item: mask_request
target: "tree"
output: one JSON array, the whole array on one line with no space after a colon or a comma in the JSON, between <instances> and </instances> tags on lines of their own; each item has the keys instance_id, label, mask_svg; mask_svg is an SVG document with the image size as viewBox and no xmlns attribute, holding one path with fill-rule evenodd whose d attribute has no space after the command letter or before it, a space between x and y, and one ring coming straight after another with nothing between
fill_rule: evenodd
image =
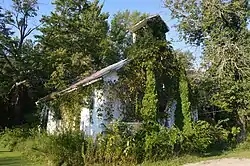
<instances>
[{"instance_id":1,"label":"tree","mask_svg":"<svg viewBox=\"0 0 250 166\"><path fill-rule=\"evenodd\" d=\"M2 125L8 125L6 124L14 125L26 123L28 119L23 116L27 113L35 114L35 106L34 102L42 95L44 94L43 81L45 73L42 69L42 57L37 46L32 41L27 39L38 26L30 26L30 20L35 17L38 9L37 2L36 0L13 0L13 6L12 10L1 10L0 19L0 32L1 30L0 39L0 64L1 62L0 77L1 82L0 86L1 102L3 105L2 113L6 115L4 119L9 120Z\"/></svg>"},{"instance_id":2,"label":"tree","mask_svg":"<svg viewBox=\"0 0 250 166\"><path fill-rule=\"evenodd\" d=\"M130 30L130 28L137 23L142 20L149 16L150 15L146 13L142 13L138 11L131 12L128 10L127 10L123 12L120 11L114 15L111 21L111 23L110 38L113 43L114 47L113 48L119 56L120 59L123 59L127 57L127 51L126 51L133 43L132 34Z\"/></svg>"},{"instance_id":3,"label":"tree","mask_svg":"<svg viewBox=\"0 0 250 166\"><path fill-rule=\"evenodd\" d=\"M13 10L8 10L1 14L1 38L0 36L1 44L0 46L1 50L1 60L2 64L1 72L4 80L9 82L0 89L4 92L0 94L2 95L6 94L12 85L17 82L23 81L24 79L28 79L32 77L29 69L26 68L30 65L35 66L32 64L28 64L29 54L29 50L30 52L35 45L30 41L26 40L29 35L38 27L30 27L29 22L30 19L36 16L36 12L38 9L36 0L13 0ZM13 77L9 79L9 77Z\"/></svg>"},{"instance_id":4,"label":"tree","mask_svg":"<svg viewBox=\"0 0 250 166\"><path fill-rule=\"evenodd\" d=\"M40 29L42 35L38 37L45 54L47 58L47 62L52 66L49 70L51 71L50 80L47 85L54 90L60 90L77 80L101 68L110 63L106 61L107 60L110 52L109 45L109 41L107 40L108 24L107 20L108 16L106 13L101 13L102 5L99 5L98 1L90 2L86 0L69 1L57 0L54 2L55 10L50 16L47 16L42 19L43 25Z\"/></svg>"},{"instance_id":5,"label":"tree","mask_svg":"<svg viewBox=\"0 0 250 166\"><path fill-rule=\"evenodd\" d=\"M0 74L1 82L1 87L0 91L1 97L5 94L6 94L6 89L7 91L10 85L8 84L11 82L12 82L11 74L10 74L13 70L13 65L11 61L8 56L8 50L9 50L8 46L11 45L11 35L13 35L13 33L9 27L7 27L7 23L6 25L7 19L3 11L2 12L2 8L0 8L0 32L1 30L0 37L1 44L0 47L0 53L1 71L0 69L1 76Z\"/></svg>"},{"instance_id":6,"label":"tree","mask_svg":"<svg viewBox=\"0 0 250 166\"><path fill-rule=\"evenodd\" d=\"M195 58L191 52L189 51L183 52L180 50L175 50L175 53L178 60L181 65L182 66L183 66L186 71L190 70L194 70L195 66L194 67Z\"/></svg>"},{"instance_id":7,"label":"tree","mask_svg":"<svg viewBox=\"0 0 250 166\"><path fill-rule=\"evenodd\" d=\"M27 38L37 27L38 26L32 27L29 26L29 20L34 17L36 16L36 12L38 9L36 0L13 0L13 10L7 10L2 17L1 21L4 26L2 26L4 33L2 33L1 42L2 55L8 65L8 67L11 72L11 73L15 74L15 81L22 81L22 77L25 77L25 73L23 70L19 69L24 66L21 62L25 61L26 56L24 55L23 54L23 50L24 44ZM19 73L20 70L24 72ZM18 33L14 33L15 30Z\"/></svg>"},{"instance_id":8,"label":"tree","mask_svg":"<svg viewBox=\"0 0 250 166\"><path fill-rule=\"evenodd\" d=\"M206 69L205 81L213 84L213 89L211 97L209 100L211 104L222 110L232 112L228 113L231 119L235 119L233 125L241 127L242 135L245 135L245 117L249 108L249 87L248 83L250 71L249 64L250 57L249 54L249 33L247 29L247 19L249 18L248 1L243 0L235 1L226 1L222 0L208 1L198 0L176 1L166 0L166 6L171 10L173 18L177 18L179 20L178 29L186 41L192 44L203 46L204 65Z\"/></svg>"},{"instance_id":9,"label":"tree","mask_svg":"<svg viewBox=\"0 0 250 166\"><path fill-rule=\"evenodd\" d=\"M37 36L40 43L43 53L46 57L48 65L46 70L50 72L49 79L46 83L46 87L48 87L50 91L58 91L64 89L73 83L115 62L117 54L112 49L112 43L108 35L109 30L108 21L108 14L102 12L103 5L98 2L100 1L77 0L73 1L58 0L54 1L55 9L50 15L42 18L43 25L40 29L43 35ZM51 101L52 104L65 121L70 122L70 124L74 124L74 118L79 119L78 114L80 117L80 108L83 104L83 97L90 95L86 90L79 89L73 93L57 98L57 100Z\"/></svg>"}]
</instances>

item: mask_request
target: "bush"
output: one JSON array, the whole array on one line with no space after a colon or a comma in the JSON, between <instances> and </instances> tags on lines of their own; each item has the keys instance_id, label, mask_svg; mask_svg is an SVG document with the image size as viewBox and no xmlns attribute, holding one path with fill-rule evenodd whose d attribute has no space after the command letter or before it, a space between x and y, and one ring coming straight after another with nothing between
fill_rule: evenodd
<instances>
[{"instance_id":1,"label":"bush","mask_svg":"<svg viewBox=\"0 0 250 166\"><path fill-rule=\"evenodd\" d=\"M191 153L203 153L219 145L228 145L229 140L228 137L229 134L236 136L238 131L239 130L233 128L230 132L222 128L221 124L213 126L204 121L199 121L192 124L192 128L189 132L181 131L177 128L174 127L169 129L155 122L145 123L136 131L130 126L124 123L117 122L108 128L105 134L97 136L94 140L92 137L84 137L83 134L77 131L69 131L65 130L53 135L48 134L45 132L39 132L36 130L32 130L16 129L12 130L6 129L4 133L1 134L1 143L11 149L18 150L19 151L30 160L36 163L40 162L44 164L44 161L49 163L51 165L63 165L67 166L76 165L92 165L97 164L106 165L104 164L119 165L130 164L130 165L142 163L146 160L154 161L172 157L176 155Z\"/></svg>"},{"instance_id":2,"label":"bush","mask_svg":"<svg viewBox=\"0 0 250 166\"><path fill-rule=\"evenodd\" d=\"M31 134L32 136L33 130L27 129L18 128L14 129L9 129L7 128L1 133L0 138L0 144L4 147L8 148L11 151L15 150L15 149L19 143L23 142L26 138L27 139Z\"/></svg>"},{"instance_id":3,"label":"bush","mask_svg":"<svg viewBox=\"0 0 250 166\"><path fill-rule=\"evenodd\" d=\"M86 163L90 165L95 163L104 164L113 164L117 165L127 163L125 164L132 163L131 164L144 162L146 160L155 161L171 157L182 154L199 153L203 153L208 151L213 146L219 143L226 142L227 138L228 132L219 126L213 126L208 123L204 121L199 121L191 125L193 129L188 132L180 131L179 129L174 127L170 129L159 125L158 123L150 124L147 123L142 125L142 128L138 131L134 131L123 123L117 123L111 127L105 135L97 137L95 141L90 138L85 142L84 154Z\"/></svg>"},{"instance_id":4,"label":"bush","mask_svg":"<svg viewBox=\"0 0 250 166\"><path fill-rule=\"evenodd\" d=\"M176 155L185 154L198 153L202 154L209 151L215 147L220 148L225 148L226 145L228 145L228 137L229 131L223 129L221 125L212 126L208 122L204 121L199 121L192 124L192 128L188 132L184 131L180 131L179 129L174 127L170 129L162 126L159 127L159 130L154 130L146 134L145 139L144 146L145 160L159 160L172 157ZM218 147L219 144L222 147Z\"/></svg>"},{"instance_id":5,"label":"bush","mask_svg":"<svg viewBox=\"0 0 250 166\"><path fill-rule=\"evenodd\" d=\"M83 134L79 132L69 131L63 131L54 135L50 135L45 132L41 132L41 133L34 129L27 130L18 128L16 129L6 129L1 135L1 145L3 145L11 150L16 150L22 153L24 157L31 161L35 163L41 163L48 162L52 165L62 165L69 166L80 165L84 165L82 153L82 147L84 140Z\"/></svg>"},{"instance_id":6,"label":"bush","mask_svg":"<svg viewBox=\"0 0 250 166\"><path fill-rule=\"evenodd\" d=\"M24 143L24 150L23 154L28 157L30 158L31 152L33 156L33 161L37 159L36 163L37 162L41 161L41 156L42 156L47 159L47 161L51 163L53 165L62 165L68 166L79 165L83 165L84 163L82 155L82 145L84 141L83 135L79 132L67 131L63 131L59 133L54 135L49 135L46 133L42 133L33 138L31 138Z\"/></svg>"},{"instance_id":7,"label":"bush","mask_svg":"<svg viewBox=\"0 0 250 166\"><path fill-rule=\"evenodd\" d=\"M176 146L182 143L182 136L180 131L176 128L173 128L169 129L161 126L159 131L158 132L156 131L151 133L146 136L145 141L145 152L146 156L145 159L148 160L159 160L163 159L167 157L168 158L172 156L176 153Z\"/></svg>"},{"instance_id":8,"label":"bush","mask_svg":"<svg viewBox=\"0 0 250 166\"><path fill-rule=\"evenodd\" d=\"M183 133L184 137L184 143L182 147L183 152L187 153L188 152L190 153L195 152L200 153L204 153L211 150L212 149L217 148L217 150L222 149L225 147L228 141L228 136L229 132L221 127L220 125L213 126L208 123L209 122L203 121L197 121L192 125L193 127L192 131L188 133Z\"/></svg>"},{"instance_id":9,"label":"bush","mask_svg":"<svg viewBox=\"0 0 250 166\"><path fill-rule=\"evenodd\" d=\"M134 158L136 150L135 149L135 134L131 128L131 127L127 125L124 123L117 122L107 129L107 133L104 135L99 135L94 141L93 138L89 138L85 139L84 151L85 161L86 164L91 165L95 163L104 164L109 164L111 163L117 165L122 164L129 161L131 163L135 162L135 158Z\"/></svg>"},{"instance_id":10,"label":"bush","mask_svg":"<svg viewBox=\"0 0 250 166\"><path fill-rule=\"evenodd\" d=\"M206 152L209 146L214 142L214 138L211 128L210 124L204 121L198 121L197 123L193 124L193 129L187 133L184 133L184 143L182 147L184 152L191 153L196 152L201 153Z\"/></svg>"},{"instance_id":11,"label":"bush","mask_svg":"<svg viewBox=\"0 0 250 166\"><path fill-rule=\"evenodd\" d=\"M237 147L236 150L244 150L245 151L250 150L250 135L248 135L245 142L240 143Z\"/></svg>"}]
</instances>

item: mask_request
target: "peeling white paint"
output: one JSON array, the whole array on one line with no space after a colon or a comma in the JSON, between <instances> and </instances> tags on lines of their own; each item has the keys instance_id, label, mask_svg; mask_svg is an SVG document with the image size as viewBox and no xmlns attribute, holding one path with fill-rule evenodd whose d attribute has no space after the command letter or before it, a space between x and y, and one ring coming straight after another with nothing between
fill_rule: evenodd
<instances>
[{"instance_id":1,"label":"peeling white paint","mask_svg":"<svg viewBox=\"0 0 250 166\"><path fill-rule=\"evenodd\" d=\"M92 134L90 116L90 109L86 108L82 108L81 114L80 125L80 131L81 131L87 134L87 135L91 135Z\"/></svg>"},{"instance_id":2,"label":"peeling white paint","mask_svg":"<svg viewBox=\"0 0 250 166\"><path fill-rule=\"evenodd\" d=\"M51 134L52 134L59 130L59 129L61 125L61 121L54 118L54 113L50 110L48 113L48 117L47 128L47 132Z\"/></svg>"},{"instance_id":3,"label":"peeling white paint","mask_svg":"<svg viewBox=\"0 0 250 166\"><path fill-rule=\"evenodd\" d=\"M112 114L112 118L113 120L118 119L122 117L121 109L121 103L119 99L113 97L114 93L112 90L112 84L117 82L119 78L117 74L117 72L112 72L107 75L103 78L104 82L105 85L104 85L102 90L98 90L96 89L94 93L93 106L92 110L87 110L86 108L83 109L81 113L81 126L82 124L81 130L85 132L88 135L95 137L97 136L97 134L101 133L105 130L105 126L112 121L109 120L109 115L106 113L108 109ZM86 112L91 112L92 111L92 115L91 115ZM91 121L92 123L89 122Z\"/></svg>"}]
</instances>

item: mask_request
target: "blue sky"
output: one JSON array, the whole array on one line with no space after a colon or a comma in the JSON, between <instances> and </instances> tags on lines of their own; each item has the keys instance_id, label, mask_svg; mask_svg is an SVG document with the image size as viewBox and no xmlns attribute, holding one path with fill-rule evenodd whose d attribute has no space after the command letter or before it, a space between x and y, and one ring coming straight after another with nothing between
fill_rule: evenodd
<instances>
[{"instance_id":1,"label":"blue sky","mask_svg":"<svg viewBox=\"0 0 250 166\"><path fill-rule=\"evenodd\" d=\"M101 0L99 1L104 2L104 6L103 11L105 12L109 12L112 19L112 15L119 11L123 11L127 9L131 11L133 11L137 10L141 12L144 12L152 14L160 14L161 16L169 27L171 31L167 33L167 39L172 41L172 44L175 49L189 50L190 51L199 59L200 53L201 52L200 48L194 48L185 44L185 42L179 40L179 38L178 33L174 27L173 27L176 22L176 21L171 19L169 11L165 8L164 9L163 0ZM52 0L38 0L39 6L38 17L34 21L33 19L32 24L37 25L39 24L39 18L43 15L49 15L52 10L53 12L53 7L51 4ZM0 5L7 9L10 8L11 4L11 0L0 0Z\"/></svg>"}]
</instances>

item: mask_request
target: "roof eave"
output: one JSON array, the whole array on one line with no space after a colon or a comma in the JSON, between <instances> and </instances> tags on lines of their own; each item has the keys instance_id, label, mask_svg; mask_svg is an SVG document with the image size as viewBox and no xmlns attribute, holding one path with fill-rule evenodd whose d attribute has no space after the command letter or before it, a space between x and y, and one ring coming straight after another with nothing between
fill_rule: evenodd
<instances>
[{"instance_id":1,"label":"roof eave","mask_svg":"<svg viewBox=\"0 0 250 166\"><path fill-rule=\"evenodd\" d=\"M165 25L167 29L168 29L168 28L165 22L164 22L159 14L155 14L157 15L153 15L146 18L136 24L131 28L130 29L131 32L134 33L146 25L148 21L154 18L155 18L159 17Z\"/></svg>"}]
</instances>

